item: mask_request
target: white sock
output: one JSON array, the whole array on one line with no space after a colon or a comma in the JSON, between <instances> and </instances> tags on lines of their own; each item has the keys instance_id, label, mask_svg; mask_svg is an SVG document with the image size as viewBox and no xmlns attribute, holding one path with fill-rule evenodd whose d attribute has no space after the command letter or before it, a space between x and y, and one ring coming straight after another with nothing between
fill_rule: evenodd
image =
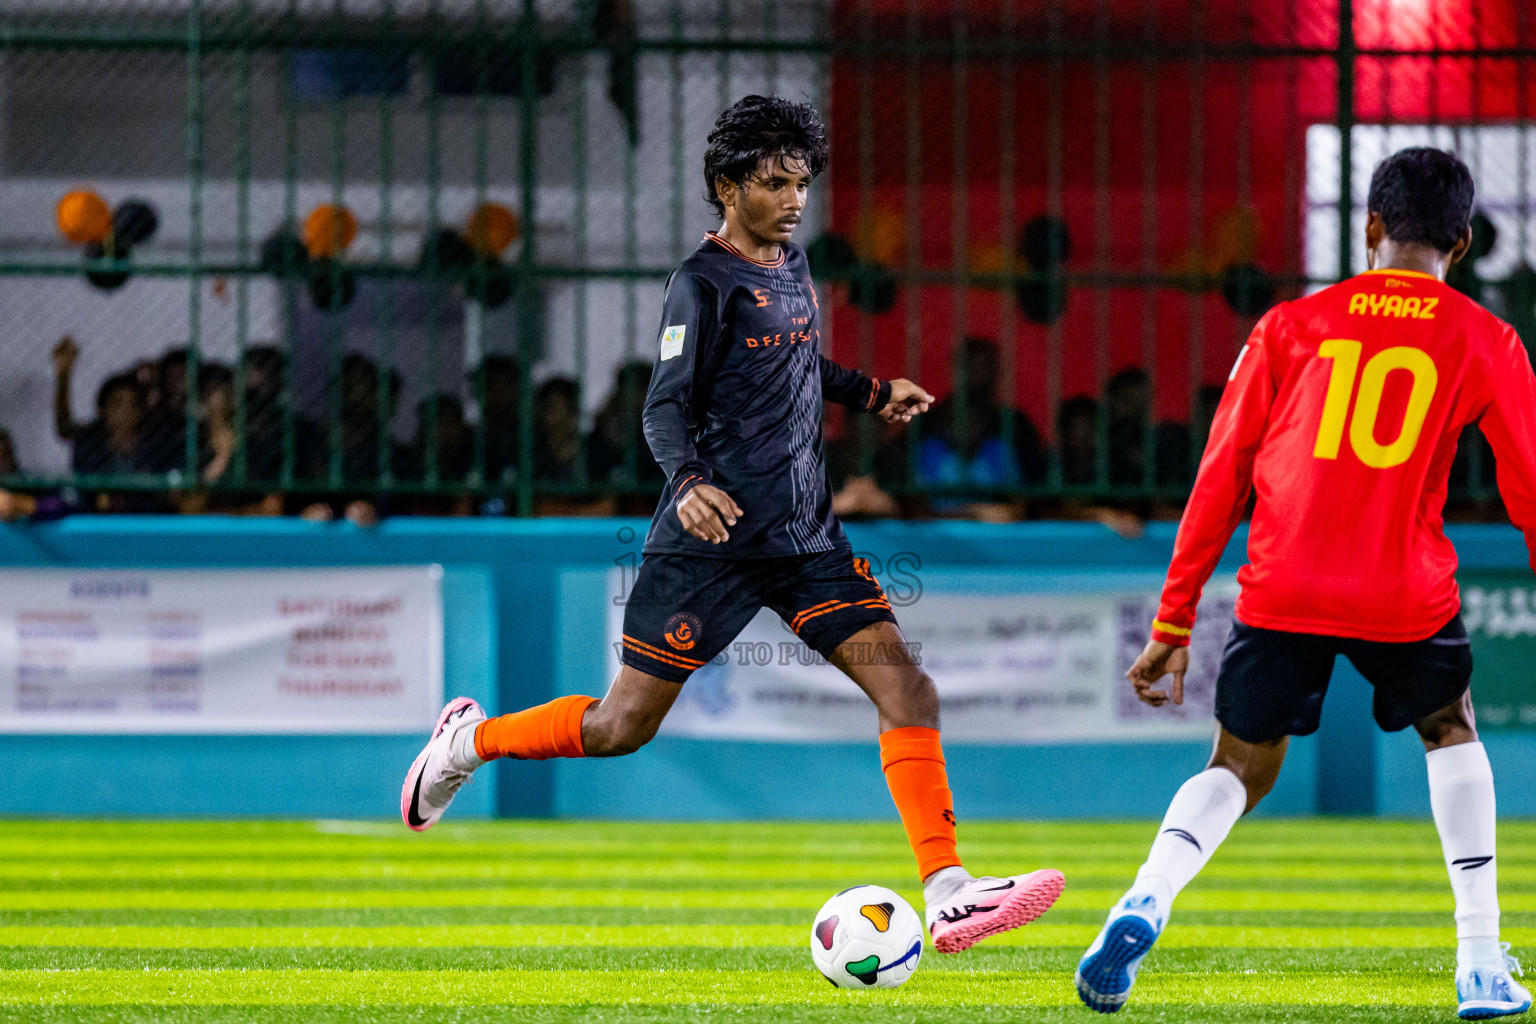
<instances>
[{"instance_id":1,"label":"white sock","mask_svg":"<svg viewBox=\"0 0 1536 1024\"><path fill-rule=\"evenodd\" d=\"M1430 750L1426 755L1431 804L1456 905L1459 969L1474 965L1502 964L1502 953L1489 955L1498 949L1499 911L1497 896L1496 829L1495 791L1491 768L1483 744L1476 742Z\"/></svg>"},{"instance_id":2,"label":"white sock","mask_svg":"<svg viewBox=\"0 0 1536 1024\"><path fill-rule=\"evenodd\" d=\"M1172 800L1145 862L1139 871L1132 892L1152 892L1157 897L1159 910L1166 916L1174 899L1205 865L1247 807L1246 787L1229 769L1217 767L1209 769L1187 780Z\"/></svg>"},{"instance_id":3,"label":"white sock","mask_svg":"<svg viewBox=\"0 0 1536 1024\"><path fill-rule=\"evenodd\" d=\"M471 771L486 763L479 756L475 748L475 735L479 720L459 726L450 740L450 753L456 767L464 770Z\"/></svg>"},{"instance_id":4,"label":"white sock","mask_svg":"<svg viewBox=\"0 0 1536 1024\"><path fill-rule=\"evenodd\" d=\"M951 866L938 870L924 882L924 900L926 905L933 905L949 898L967 882L972 880L972 876L962 866Z\"/></svg>"}]
</instances>

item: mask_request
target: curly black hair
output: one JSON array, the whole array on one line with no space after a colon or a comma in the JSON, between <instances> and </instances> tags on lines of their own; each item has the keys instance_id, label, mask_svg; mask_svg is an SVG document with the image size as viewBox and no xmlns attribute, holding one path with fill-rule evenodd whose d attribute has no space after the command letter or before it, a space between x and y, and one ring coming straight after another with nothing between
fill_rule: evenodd
<instances>
[{"instance_id":1,"label":"curly black hair","mask_svg":"<svg viewBox=\"0 0 1536 1024\"><path fill-rule=\"evenodd\" d=\"M1380 214L1387 237L1396 242L1427 244L1442 252L1450 252L1469 228L1475 192L1472 176L1466 164L1454 154L1429 147L1414 147L1401 150L1379 163L1372 174L1367 201L1368 212Z\"/></svg>"},{"instance_id":2,"label":"curly black hair","mask_svg":"<svg viewBox=\"0 0 1536 1024\"><path fill-rule=\"evenodd\" d=\"M721 218L726 211L717 191L717 181L722 178L742 186L765 159L794 159L804 163L814 177L823 172L828 160L828 144L825 126L814 107L779 97L748 95L718 116L708 138L704 159L705 199Z\"/></svg>"}]
</instances>

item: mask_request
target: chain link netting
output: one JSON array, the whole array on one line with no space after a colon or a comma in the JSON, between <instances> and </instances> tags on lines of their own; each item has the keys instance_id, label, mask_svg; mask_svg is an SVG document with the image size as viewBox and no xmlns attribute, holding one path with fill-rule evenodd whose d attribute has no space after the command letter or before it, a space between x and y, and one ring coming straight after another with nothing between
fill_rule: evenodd
<instances>
[{"instance_id":1,"label":"chain link netting","mask_svg":"<svg viewBox=\"0 0 1536 1024\"><path fill-rule=\"evenodd\" d=\"M828 120L834 155L801 231L820 281L829 354L885 378L909 376L943 398L932 414L903 431L829 412L828 463L845 514L1174 515L1189 486L1227 369L1247 332L1268 306L1362 268L1363 195L1373 163L1401 145L1429 143L1461 152L1479 180L1478 256L1454 281L1536 340L1529 14L1499 0L1170 3L1147 0L752 0L11 0L0 13L0 331L6 485L39 509L343 513L351 506L421 513L647 512L662 484L639 427L665 276L714 224L702 199L701 152L714 116L744 94L768 91L814 102ZM1492 509L1492 455L1470 434L1452 489L1471 511Z\"/></svg>"}]
</instances>

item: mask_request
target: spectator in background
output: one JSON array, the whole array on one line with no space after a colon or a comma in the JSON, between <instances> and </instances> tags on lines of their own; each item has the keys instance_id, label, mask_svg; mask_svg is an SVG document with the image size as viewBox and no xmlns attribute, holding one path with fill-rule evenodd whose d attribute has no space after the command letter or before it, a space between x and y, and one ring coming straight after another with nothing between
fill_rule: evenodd
<instances>
[{"instance_id":1,"label":"spectator in background","mask_svg":"<svg viewBox=\"0 0 1536 1024\"><path fill-rule=\"evenodd\" d=\"M1494 522L1504 515L1497 487L1497 468L1494 453L1481 429L1475 424L1462 431L1449 474L1448 487L1453 499L1487 503L1497 507L1494 512Z\"/></svg>"},{"instance_id":2,"label":"spectator in background","mask_svg":"<svg viewBox=\"0 0 1536 1024\"><path fill-rule=\"evenodd\" d=\"M474 438L466 419L462 402L455 395L440 393L435 396L420 400L416 408L416 431L411 447L413 464L420 471L422 480L448 487L461 487L474 482ZM466 491L458 494L421 494L408 499L409 512L420 515L459 516L472 514L475 508L475 495Z\"/></svg>"},{"instance_id":3,"label":"spectator in background","mask_svg":"<svg viewBox=\"0 0 1536 1024\"><path fill-rule=\"evenodd\" d=\"M138 445L143 450L138 461L158 465L163 472L184 468L186 446L185 413L188 349L171 349L158 360L142 361L126 372L118 375L136 385L139 397ZM64 336L52 350L55 381L53 404L56 435L65 442L75 442L87 427L74 420L72 410L72 378L80 350L72 337Z\"/></svg>"},{"instance_id":4,"label":"spectator in background","mask_svg":"<svg viewBox=\"0 0 1536 1024\"><path fill-rule=\"evenodd\" d=\"M206 363L198 366L199 478L204 485L224 485L213 491L205 487L173 495L173 500L182 514L210 513L276 515L285 510L282 495L274 493L262 496L232 490L227 487L235 479L240 459L249 455L248 446L240 436L235 374L229 367L218 363Z\"/></svg>"},{"instance_id":5,"label":"spectator in background","mask_svg":"<svg viewBox=\"0 0 1536 1024\"><path fill-rule=\"evenodd\" d=\"M389 435L389 427L404 382L397 370L388 370L381 394L379 366L363 353L353 352L343 356L341 371L341 393L340 430L331 432L334 441L339 434L342 479L346 482L376 483L386 477L409 479L417 476L411 450Z\"/></svg>"},{"instance_id":6,"label":"spectator in background","mask_svg":"<svg viewBox=\"0 0 1536 1024\"><path fill-rule=\"evenodd\" d=\"M8 430L0 429L0 482L18 474L19 466L13 437Z\"/></svg>"},{"instance_id":7,"label":"spectator in background","mask_svg":"<svg viewBox=\"0 0 1536 1024\"><path fill-rule=\"evenodd\" d=\"M1181 423L1166 421L1158 425L1155 432L1156 454L1156 483L1161 488L1188 489L1193 483L1195 468L1207 442L1212 422L1223 392L1222 386L1207 385L1199 389L1195 397L1192 423L1187 426Z\"/></svg>"},{"instance_id":8,"label":"spectator in background","mask_svg":"<svg viewBox=\"0 0 1536 1024\"><path fill-rule=\"evenodd\" d=\"M883 485L911 482L922 488L970 488L1005 492L1046 480L1046 461L1039 432L1026 414L1002 402L1001 356L995 340L967 336L953 353L954 392L937 403L932 411L886 441L876 457L876 477ZM898 505L874 479L852 472L842 482L832 500L837 515L866 516L895 514ZM999 521L1021 518L1026 510L1022 498L975 502L940 498L927 502L927 507L944 515ZM828 461L833 473L857 463L852 437L831 446ZM909 472L908 445L915 445L915 455Z\"/></svg>"},{"instance_id":9,"label":"spectator in background","mask_svg":"<svg viewBox=\"0 0 1536 1024\"><path fill-rule=\"evenodd\" d=\"M72 385L73 373L80 351L72 337L66 335L54 346L51 355L54 372L53 409L55 432L58 439L67 443L72 443L84 426L73 419L72 402Z\"/></svg>"},{"instance_id":10,"label":"spectator in background","mask_svg":"<svg viewBox=\"0 0 1536 1024\"><path fill-rule=\"evenodd\" d=\"M1062 482L1071 487L1092 487L1098 482L1098 432L1099 402L1091 396L1077 395L1060 404L1057 414L1057 445L1060 458Z\"/></svg>"},{"instance_id":11,"label":"spectator in background","mask_svg":"<svg viewBox=\"0 0 1536 1024\"><path fill-rule=\"evenodd\" d=\"M552 377L539 386L535 399L534 478L537 483L569 484L577 482L581 449L579 423L579 389L575 381L565 377Z\"/></svg>"},{"instance_id":12,"label":"spectator in background","mask_svg":"<svg viewBox=\"0 0 1536 1024\"><path fill-rule=\"evenodd\" d=\"M99 389L96 399L97 418L77 431L74 439L71 468L78 475L118 475L164 473L175 468L164 452L146 445L143 433L144 404L142 391L134 375L123 373L108 378ZM160 512L173 510L162 491L134 491L119 493L100 491L81 496L83 506L102 512Z\"/></svg>"},{"instance_id":13,"label":"spectator in background","mask_svg":"<svg viewBox=\"0 0 1536 1024\"><path fill-rule=\"evenodd\" d=\"M143 393L135 377L126 372L109 377L101 386L96 397L96 418L73 433L72 469L75 473L97 475L163 472L167 470L162 454L150 451L144 443L142 428L145 411Z\"/></svg>"},{"instance_id":14,"label":"spectator in background","mask_svg":"<svg viewBox=\"0 0 1536 1024\"><path fill-rule=\"evenodd\" d=\"M630 483L655 490L665 482L665 474L653 457L643 431L642 413L652 374L651 363L636 360L626 363L617 368L613 389L596 416L588 444L588 475L593 484L616 486ZM633 458L633 478L628 472Z\"/></svg>"},{"instance_id":15,"label":"spectator in background","mask_svg":"<svg viewBox=\"0 0 1536 1024\"><path fill-rule=\"evenodd\" d=\"M8 522L26 518L36 521L46 521L61 518L71 511L69 504L53 490L47 490L36 494L0 486L0 521ZM20 473L20 469L13 438L8 430L0 429L0 481L8 482Z\"/></svg>"},{"instance_id":16,"label":"spectator in background","mask_svg":"<svg viewBox=\"0 0 1536 1024\"><path fill-rule=\"evenodd\" d=\"M381 390L379 367L369 356L353 351L343 356L340 375L341 401L339 423L333 422L319 460L322 480L329 480L332 454L339 452L341 483L354 489L352 494L330 495L324 500L309 503L300 515L317 522L336 518L338 514L359 525L372 526L391 508L387 496L375 489L383 482L416 479L419 475L410 449L390 436L389 427L403 382L398 372L390 369Z\"/></svg>"},{"instance_id":17,"label":"spectator in background","mask_svg":"<svg viewBox=\"0 0 1536 1024\"><path fill-rule=\"evenodd\" d=\"M144 399L144 412L141 430L145 446L160 459L179 468L185 466L189 351L185 346L169 349L158 361L158 391L140 386Z\"/></svg>"},{"instance_id":18,"label":"spectator in background","mask_svg":"<svg viewBox=\"0 0 1536 1024\"><path fill-rule=\"evenodd\" d=\"M228 473L239 445L236 420L236 409L233 372L226 366L211 363L200 366L198 378L200 429L200 476L204 483L218 482Z\"/></svg>"},{"instance_id":19,"label":"spectator in background","mask_svg":"<svg viewBox=\"0 0 1536 1024\"><path fill-rule=\"evenodd\" d=\"M472 392L480 408L480 426L485 436L485 479L488 484L509 484L515 481L520 459L520 426L521 370L516 360L505 355L488 354L471 374Z\"/></svg>"},{"instance_id":20,"label":"spectator in background","mask_svg":"<svg viewBox=\"0 0 1536 1024\"><path fill-rule=\"evenodd\" d=\"M416 409L417 428L412 446L412 460L424 481L435 468L437 482L445 484L463 484L468 481L473 467L474 452L472 435L466 420L462 401L446 392L418 401Z\"/></svg>"},{"instance_id":21,"label":"spectator in background","mask_svg":"<svg viewBox=\"0 0 1536 1024\"><path fill-rule=\"evenodd\" d=\"M932 413L914 424L920 435L917 457L918 482L926 486L972 486L980 488L1015 488L1024 484L1045 482L1046 465L1039 432L1026 414L1003 404L1001 397L1002 378L1000 352L995 340L968 336L955 351L953 365L955 392L938 403Z\"/></svg>"},{"instance_id":22,"label":"spectator in background","mask_svg":"<svg viewBox=\"0 0 1536 1024\"><path fill-rule=\"evenodd\" d=\"M1141 367L1129 367L1115 374L1107 384L1104 397L1107 418L1108 480L1111 487L1142 487L1152 482L1146 471L1146 441L1151 422L1151 384L1149 375Z\"/></svg>"},{"instance_id":23,"label":"spectator in background","mask_svg":"<svg viewBox=\"0 0 1536 1024\"><path fill-rule=\"evenodd\" d=\"M268 485L282 482L287 449L285 438L287 427L289 400L287 389L287 356L273 345L257 345L247 349L241 361L241 374L245 391L245 472L247 480ZM294 437L291 468L296 481L313 481L321 475L324 447L322 433L313 420L295 412L292 417Z\"/></svg>"}]
</instances>

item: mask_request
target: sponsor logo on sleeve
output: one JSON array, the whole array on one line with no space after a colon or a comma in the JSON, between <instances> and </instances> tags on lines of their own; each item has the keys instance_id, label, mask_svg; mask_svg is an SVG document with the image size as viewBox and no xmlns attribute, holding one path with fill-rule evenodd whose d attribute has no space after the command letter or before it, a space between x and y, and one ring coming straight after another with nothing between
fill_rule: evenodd
<instances>
[{"instance_id":1,"label":"sponsor logo on sleeve","mask_svg":"<svg viewBox=\"0 0 1536 1024\"><path fill-rule=\"evenodd\" d=\"M659 357L663 361L676 357L682 353L686 334L686 325L673 325L666 328L663 332L661 337Z\"/></svg>"}]
</instances>

